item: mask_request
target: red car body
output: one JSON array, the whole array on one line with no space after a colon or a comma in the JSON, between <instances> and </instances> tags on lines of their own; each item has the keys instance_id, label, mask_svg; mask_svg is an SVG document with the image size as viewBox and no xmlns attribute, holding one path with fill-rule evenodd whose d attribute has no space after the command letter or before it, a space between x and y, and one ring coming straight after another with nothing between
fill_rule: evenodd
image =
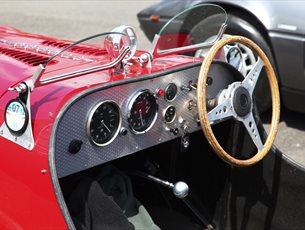
<instances>
[{"instance_id":1,"label":"red car body","mask_svg":"<svg viewBox=\"0 0 305 230\"><path fill-rule=\"evenodd\" d=\"M256 45L244 37L236 36L223 38L227 18L224 8L211 4L193 7L176 15L155 37L152 51L136 51L136 35L132 27L120 26L108 33L99 34L75 42L26 33L7 26L0 26L0 148L0 229L129 229L137 229L139 218L144 218L142 229L152 226L154 230L191 229L289 229L300 229L304 224L303 212L293 212L304 209L304 167L292 162L273 145L279 121L280 103L276 78L270 62ZM264 84L266 78L260 76L268 76L273 102L271 128L268 139L255 102L255 88L259 77ZM217 17L216 29L211 27L211 40L195 40L189 27L204 18L213 26L214 13ZM252 68L244 76L241 70L244 65L240 48L235 44L239 42L258 52ZM206 58L197 58L189 55L199 50L208 52ZM180 24L176 17L187 17L190 23ZM86 42L103 37L102 42L94 45ZM15 111L17 105L23 107L20 113Z\"/></svg>"},{"instance_id":2,"label":"red car body","mask_svg":"<svg viewBox=\"0 0 305 230\"><path fill-rule=\"evenodd\" d=\"M156 73L199 61L192 58L175 55L154 60L151 68L146 68L134 66L127 74L116 74L113 69L93 73L78 77L39 87L31 94L33 135L35 142L35 146L32 150L28 150L4 138L0 138L1 154L0 187L2 188L0 199L1 206L0 215L0 229L66 229L67 227L56 196L50 173L49 150L51 130L61 108L73 97L84 90L112 82L119 81L125 78L134 78L148 74ZM11 44L0 43L0 70L1 74L0 107L0 122L4 123L4 110L6 103L18 95L14 92L9 92L8 88L13 87L32 77L38 66L51 56L22 47L16 47L16 44L25 43L29 46L37 46L41 49L67 46L72 41L61 40L22 32L14 28L1 26L0 31L0 41L9 40ZM75 60L67 59L61 59L61 61L52 64L49 70L45 72L43 77L49 77L66 71L67 66L72 66L77 70L81 64ZM87 51L80 50L76 55L82 54ZM143 52L139 51L135 56L139 56Z\"/></svg>"}]
</instances>

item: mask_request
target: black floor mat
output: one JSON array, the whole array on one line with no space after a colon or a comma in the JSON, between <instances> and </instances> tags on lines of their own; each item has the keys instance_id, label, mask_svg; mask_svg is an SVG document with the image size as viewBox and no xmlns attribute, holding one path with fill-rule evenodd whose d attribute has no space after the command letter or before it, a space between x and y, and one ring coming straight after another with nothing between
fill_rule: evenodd
<instances>
[{"instance_id":1,"label":"black floor mat","mask_svg":"<svg viewBox=\"0 0 305 230\"><path fill-rule=\"evenodd\" d=\"M189 217L173 210L168 209L159 207L155 207L149 206L150 207L145 207L147 208L155 223L163 230L200 230L205 229L197 223L195 222Z\"/></svg>"}]
</instances>

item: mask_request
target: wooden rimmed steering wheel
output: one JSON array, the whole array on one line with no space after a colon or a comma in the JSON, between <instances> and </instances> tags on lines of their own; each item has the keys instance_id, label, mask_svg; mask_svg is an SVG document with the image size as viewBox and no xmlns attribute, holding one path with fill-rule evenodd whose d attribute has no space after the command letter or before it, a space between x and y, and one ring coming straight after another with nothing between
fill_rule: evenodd
<instances>
[{"instance_id":1,"label":"wooden rimmed steering wheel","mask_svg":"<svg viewBox=\"0 0 305 230\"><path fill-rule=\"evenodd\" d=\"M267 57L261 49L253 42L247 38L240 36L231 36L218 41L211 47L202 64L198 78L197 93L197 104L199 117L202 129L208 141L218 156L228 163L234 166L243 167L249 166L258 162L266 156L273 144L275 140L279 125L280 113L280 98L277 80L273 69ZM258 59L256 63L244 79L243 81L230 84L226 90L222 93L222 97L217 99L217 104L211 111L207 112L206 84L208 73L212 62L219 50L224 46L231 43L240 43L247 46L258 54ZM226 152L218 142L212 130L211 125L221 122L230 118L234 119L243 123L251 138L257 148L257 153L251 158L244 160L237 159ZM272 99L272 116L270 130L264 145L261 138L252 112L253 104L253 93L261 71L263 67L265 67L269 84L270 91Z\"/></svg>"}]
</instances>

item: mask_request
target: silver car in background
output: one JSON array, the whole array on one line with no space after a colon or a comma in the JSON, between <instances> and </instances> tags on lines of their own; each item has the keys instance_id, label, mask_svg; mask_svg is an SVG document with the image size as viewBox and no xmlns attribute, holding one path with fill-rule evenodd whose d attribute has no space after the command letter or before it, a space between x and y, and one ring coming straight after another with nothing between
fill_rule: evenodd
<instances>
[{"instance_id":1,"label":"silver car in background","mask_svg":"<svg viewBox=\"0 0 305 230\"><path fill-rule=\"evenodd\" d=\"M137 15L142 29L150 40L171 17L181 11L193 5L201 3L214 3L223 7L228 13L228 26L225 33L231 35L235 34L245 36L251 39L262 48L271 61L278 76L281 90L282 102L287 109L298 112L305 113L305 75L305 49L304 45L305 37L305 1L247 1L215 0L213 1L199 0L194 1L190 0L179 1L163 0L158 3L142 10ZM240 46L246 69L251 67L255 60L251 51ZM265 108L270 101L266 97L262 96L256 100ZM204 31L200 31L196 30L196 36L207 36ZM268 86L262 81L262 92ZM201 56L198 52L194 55ZM209 22L205 22L205 27Z\"/></svg>"}]
</instances>

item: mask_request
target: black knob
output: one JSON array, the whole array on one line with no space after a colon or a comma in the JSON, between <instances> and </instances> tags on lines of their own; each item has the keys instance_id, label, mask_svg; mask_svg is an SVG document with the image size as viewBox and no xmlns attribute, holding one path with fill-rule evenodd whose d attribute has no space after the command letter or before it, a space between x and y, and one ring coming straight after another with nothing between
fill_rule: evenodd
<instances>
[{"instance_id":1,"label":"black knob","mask_svg":"<svg viewBox=\"0 0 305 230\"><path fill-rule=\"evenodd\" d=\"M69 145L68 151L72 154L75 154L79 152L83 143L81 140L77 140L75 139L71 141Z\"/></svg>"},{"instance_id":2,"label":"black knob","mask_svg":"<svg viewBox=\"0 0 305 230\"><path fill-rule=\"evenodd\" d=\"M177 128L172 129L174 128L170 129L170 133L171 131L174 135L178 135L179 133L179 129Z\"/></svg>"},{"instance_id":3,"label":"black knob","mask_svg":"<svg viewBox=\"0 0 305 230\"><path fill-rule=\"evenodd\" d=\"M211 84L212 86L213 81L214 80L210 77L208 77L206 81L206 85L210 86Z\"/></svg>"},{"instance_id":4,"label":"black knob","mask_svg":"<svg viewBox=\"0 0 305 230\"><path fill-rule=\"evenodd\" d=\"M128 134L128 130L127 129L123 127L122 129L121 127L120 134L122 136L126 136Z\"/></svg>"}]
</instances>

